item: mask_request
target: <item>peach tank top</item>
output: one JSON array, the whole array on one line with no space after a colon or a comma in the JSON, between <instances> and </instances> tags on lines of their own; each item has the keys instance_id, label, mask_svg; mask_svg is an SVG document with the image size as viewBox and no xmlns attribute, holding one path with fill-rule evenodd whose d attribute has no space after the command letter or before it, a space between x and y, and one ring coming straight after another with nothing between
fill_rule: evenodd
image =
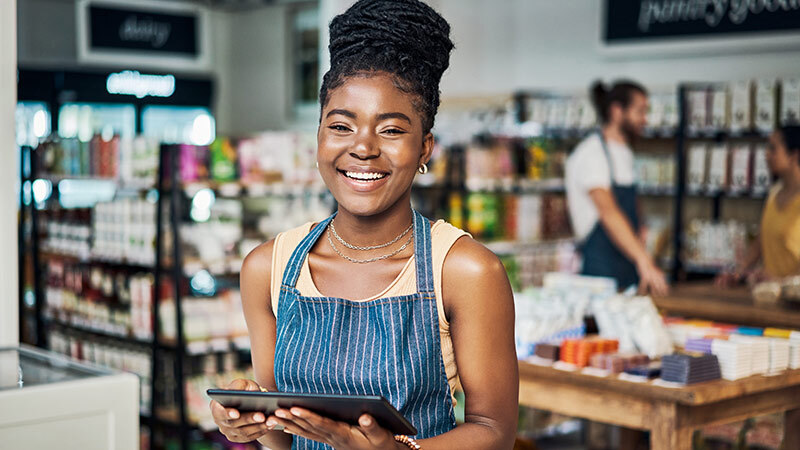
<instances>
[{"instance_id":1,"label":"peach tank top","mask_svg":"<svg viewBox=\"0 0 800 450\"><path fill-rule=\"evenodd\" d=\"M438 220L431 227L432 253L432 264L434 271L434 284L439 321L441 348L445 370L452 395L460 386L449 324L446 317L442 300L442 272L444 260L451 247L460 237L469 235L468 233L451 225L443 220ZM282 275L294 249L310 231L313 223L309 222L299 227L281 233L276 236L273 248L271 282L270 290L273 313L277 316L277 312ZM380 293L372 297L356 301L368 302L383 298L407 295L417 293L414 258L412 255L393 282ZM319 291L312 278L307 259L302 265L296 287L302 296L317 297L325 297Z\"/></svg>"}]
</instances>

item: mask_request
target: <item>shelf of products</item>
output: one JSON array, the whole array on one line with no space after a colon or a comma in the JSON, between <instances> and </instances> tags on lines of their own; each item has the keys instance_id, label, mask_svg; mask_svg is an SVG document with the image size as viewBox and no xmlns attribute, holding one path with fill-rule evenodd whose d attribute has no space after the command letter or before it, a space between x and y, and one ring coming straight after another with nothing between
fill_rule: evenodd
<instances>
[{"instance_id":1,"label":"shelf of products","mask_svg":"<svg viewBox=\"0 0 800 450\"><path fill-rule=\"evenodd\" d=\"M30 152L29 202L21 198L34 223L30 248L34 250L33 290L43 306L39 312L42 344L79 358L137 373L150 394L143 395L143 442L159 446L172 439L183 447L195 439L219 441L213 433L197 435L199 429L209 429L206 389L249 374L249 341L239 299L238 276L242 260L251 249L289 227L329 216L334 203L314 168L314 135L291 133L264 133L244 139L219 139L209 146L159 145L143 138L124 139L96 136L86 143L71 139L52 139ZM150 369L102 359L120 348L148 358ZM152 434L160 427L168 434ZM82 166L86 159L100 162Z\"/></svg>"},{"instance_id":2,"label":"shelf of products","mask_svg":"<svg viewBox=\"0 0 800 450\"><path fill-rule=\"evenodd\" d=\"M736 263L758 227L757 217L773 181L766 162L767 138L778 125L798 123L800 107L800 80L788 78L780 81L773 79L748 80L729 83L686 83L681 85L679 94L684 114L677 152L679 179L686 180L679 190L674 248L679 257L673 268L673 276L678 279L694 276L709 277ZM710 212L710 216L698 214L703 209ZM690 210L691 216L683 219Z\"/></svg>"}]
</instances>

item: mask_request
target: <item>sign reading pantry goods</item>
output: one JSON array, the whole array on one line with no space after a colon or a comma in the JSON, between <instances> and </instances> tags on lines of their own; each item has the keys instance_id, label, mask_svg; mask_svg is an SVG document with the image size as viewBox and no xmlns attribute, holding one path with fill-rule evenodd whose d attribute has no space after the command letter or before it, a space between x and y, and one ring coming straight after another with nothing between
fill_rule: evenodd
<instances>
[{"instance_id":1,"label":"sign reading pantry goods","mask_svg":"<svg viewBox=\"0 0 800 450\"><path fill-rule=\"evenodd\" d=\"M687 37L745 35L754 33L800 31L800 0L605 0L605 41L610 44L631 42L656 38L682 38Z\"/></svg>"},{"instance_id":2,"label":"sign reading pantry goods","mask_svg":"<svg viewBox=\"0 0 800 450\"><path fill-rule=\"evenodd\" d=\"M89 45L92 50L117 51L134 51L138 53L161 54L168 54L194 57L198 55L197 34L197 17L189 12L174 13L152 12L122 7L90 5L88 19Z\"/></svg>"}]
</instances>

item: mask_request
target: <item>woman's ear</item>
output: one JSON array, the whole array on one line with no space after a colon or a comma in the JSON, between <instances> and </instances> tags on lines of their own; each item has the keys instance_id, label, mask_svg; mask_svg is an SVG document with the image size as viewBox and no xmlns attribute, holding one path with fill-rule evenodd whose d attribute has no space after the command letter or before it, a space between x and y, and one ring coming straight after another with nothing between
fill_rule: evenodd
<instances>
[{"instance_id":1,"label":"woman's ear","mask_svg":"<svg viewBox=\"0 0 800 450\"><path fill-rule=\"evenodd\" d=\"M419 165L426 164L430 161L434 148L435 140L433 135L430 131L423 139L423 144L422 153L420 157Z\"/></svg>"}]
</instances>

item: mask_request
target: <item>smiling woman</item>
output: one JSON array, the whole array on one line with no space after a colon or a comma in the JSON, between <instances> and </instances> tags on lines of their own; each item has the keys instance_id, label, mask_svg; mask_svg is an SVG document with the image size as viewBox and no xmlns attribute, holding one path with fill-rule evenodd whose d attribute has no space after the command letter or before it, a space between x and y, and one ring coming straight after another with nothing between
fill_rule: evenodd
<instances>
[{"instance_id":1,"label":"smiling woman","mask_svg":"<svg viewBox=\"0 0 800 450\"><path fill-rule=\"evenodd\" d=\"M511 290L503 266L493 254L466 233L441 220L433 222L411 209L410 194L415 174L425 171L435 145L431 130L439 103L439 83L453 47L447 22L431 8L418 0L361 0L331 22L331 69L323 78L317 160L321 176L338 203L338 212L324 221L290 230L254 250L245 260L241 274L241 293L250 336L256 380L236 380L228 387L236 389L383 396L419 430L417 437L394 436L365 414L357 424L340 423L297 407L275 411L273 415L241 412L212 401L211 408L220 430L232 441L245 442L257 440L271 448L326 449L451 448L492 449L513 447L517 414L518 379L514 337L514 314ZM465 424L455 425L453 392L460 387L466 396Z\"/></svg>"}]
</instances>

